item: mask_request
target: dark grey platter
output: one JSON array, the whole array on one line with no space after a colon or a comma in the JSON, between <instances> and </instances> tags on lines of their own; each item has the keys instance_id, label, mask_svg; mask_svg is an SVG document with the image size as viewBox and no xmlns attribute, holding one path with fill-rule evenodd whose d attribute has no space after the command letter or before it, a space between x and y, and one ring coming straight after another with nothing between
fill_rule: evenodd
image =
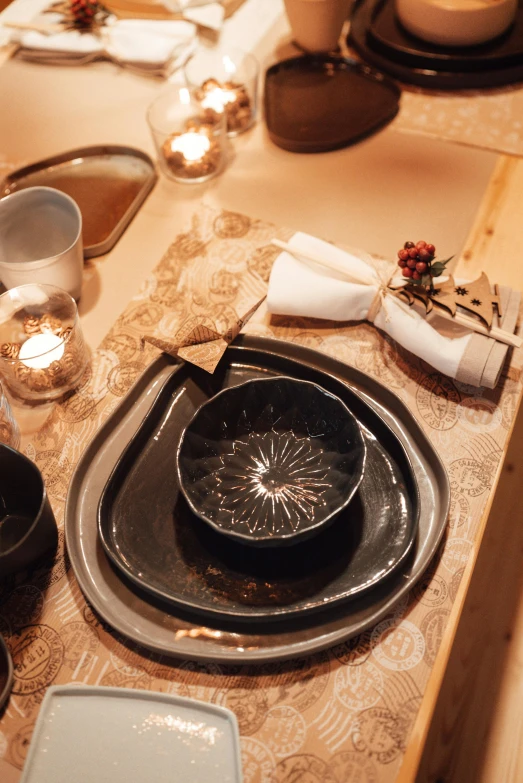
<instances>
[{"instance_id":1,"label":"dark grey platter","mask_svg":"<svg viewBox=\"0 0 523 783\"><path fill-rule=\"evenodd\" d=\"M213 376L187 363L178 369L164 386L140 428L118 462L102 494L99 510L99 534L108 557L138 586L183 609L250 622L254 620L275 621L334 606L364 592L389 576L406 559L415 537L419 512L419 493L406 453L387 424L344 384L322 372L293 361L269 361L258 353L237 369L234 350L229 350ZM179 488L176 457L183 431L200 405L221 391L248 379L272 377L280 373L311 382L337 396L357 416L365 441L367 456L363 479L353 501L326 530L292 548L255 550L214 530L192 513Z\"/></svg>"},{"instance_id":2,"label":"dark grey platter","mask_svg":"<svg viewBox=\"0 0 523 783\"><path fill-rule=\"evenodd\" d=\"M98 145L69 151L14 171L5 178L0 187L0 197L28 187L43 186L55 188L71 196L79 206L83 221L83 245L85 258L95 257L107 253L117 242L156 183L157 177L154 164L147 154L137 149L118 145Z\"/></svg>"},{"instance_id":3,"label":"dark grey platter","mask_svg":"<svg viewBox=\"0 0 523 783\"><path fill-rule=\"evenodd\" d=\"M420 578L436 551L443 535L449 507L449 485L444 467L423 431L407 408L393 393L369 376L328 356L301 346L276 340L246 336L238 339L228 350L226 357L240 381L251 373L253 367L283 369L290 359L311 370L322 370L349 387L361 404L370 406L394 432L409 458L420 494L418 532L409 556L390 577L369 590L345 603L324 611L269 624L259 621L252 627L218 617L205 619L160 600L140 589L117 569L106 556L97 532L96 518L102 492L114 468L171 376L184 368L168 357L162 355L148 368L127 396L95 435L78 464L70 485L65 514L66 544L76 578L88 601L105 622L138 645L166 656L235 663L282 660L319 651L351 637L374 625L404 602L409 591ZM203 388L200 400L206 399Z\"/></svg>"}]
</instances>

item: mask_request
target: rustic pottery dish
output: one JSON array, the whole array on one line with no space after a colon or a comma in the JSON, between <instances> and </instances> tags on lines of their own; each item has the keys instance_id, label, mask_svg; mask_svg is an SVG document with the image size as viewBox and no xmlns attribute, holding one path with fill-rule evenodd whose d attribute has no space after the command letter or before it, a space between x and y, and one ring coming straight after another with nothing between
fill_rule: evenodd
<instances>
[{"instance_id":1,"label":"rustic pottery dish","mask_svg":"<svg viewBox=\"0 0 523 783\"><path fill-rule=\"evenodd\" d=\"M330 55L307 55L282 61L267 69L265 80L265 117L270 138L277 145L288 151L304 153L315 153L333 150L348 146L375 132L393 119L399 109L400 89L386 77L354 59Z\"/></svg>"}]
</instances>

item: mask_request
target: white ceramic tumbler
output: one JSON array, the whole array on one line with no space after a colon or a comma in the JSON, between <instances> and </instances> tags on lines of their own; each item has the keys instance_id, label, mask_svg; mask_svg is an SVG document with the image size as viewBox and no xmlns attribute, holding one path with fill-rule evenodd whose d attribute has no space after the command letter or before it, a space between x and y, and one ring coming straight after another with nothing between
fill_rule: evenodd
<instances>
[{"instance_id":1,"label":"white ceramic tumbler","mask_svg":"<svg viewBox=\"0 0 523 783\"><path fill-rule=\"evenodd\" d=\"M70 196L56 189L45 187L32 187L12 193L0 200L0 280L7 289L30 283L54 285L64 290L77 300L81 296L83 265L82 217L79 207Z\"/></svg>"},{"instance_id":2,"label":"white ceramic tumbler","mask_svg":"<svg viewBox=\"0 0 523 783\"><path fill-rule=\"evenodd\" d=\"M337 49L343 25L349 14L350 0L284 0L286 11L292 31L294 41L303 49L310 52L328 52Z\"/></svg>"}]
</instances>

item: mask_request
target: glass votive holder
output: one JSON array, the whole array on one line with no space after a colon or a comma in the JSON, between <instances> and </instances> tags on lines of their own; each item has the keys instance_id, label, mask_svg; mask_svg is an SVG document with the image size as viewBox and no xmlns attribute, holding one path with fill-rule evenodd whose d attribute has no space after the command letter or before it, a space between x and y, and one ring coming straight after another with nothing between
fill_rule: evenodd
<instances>
[{"instance_id":1,"label":"glass votive holder","mask_svg":"<svg viewBox=\"0 0 523 783\"><path fill-rule=\"evenodd\" d=\"M210 117L204 117L200 105L192 98L188 89L183 87L171 89L158 97L150 106L147 113L148 122L156 148L161 169L167 177L178 182L202 183L217 175L224 166L226 154L226 139L224 117L220 114Z\"/></svg>"},{"instance_id":2,"label":"glass votive holder","mask_svg":"<svg viewBox=\"0 0 523 783\"><path fill-rule=\"evenodd\" d=\"M8 290L0 296L0 376L14 397L30 401L52 400L60 397L77 386L89 365L89 356L82 333L75 301L68 293L57 287L46 285L29 284Z\"/></svg>"},{"instance_id":3,"label":"glass votive holder","mask_svg":"<svg viewBox=\"0 0 523 783\"><path fill-rule=\"evenodd\" d=\"M4 444L0 444L0 578L25 568L51 550L56 549L58 541L57 525L50 505L42 476L37 466L24 455Z\"/></svg>"},{"instance_id":4,"label":"glass votive holder","mask_svg":"<svg viewBox=\"0 0 523 783\"><path fill-rule=\"evenodd\" d=\"M8 400L0 382L0 442L17 449L20 444L20 430L14 417Z\"/></svg>"},{"instance_id":5,"label":"glass votive holder","mask_svg":"<svg viewBox=\"0 0 523 783\"><path fill-rule=\"evenodd\" d=\"M258 62L253 55L232 47L225 50L200 50L189 60L184 69L186 82L195 98L200 104L204 112L204 117L212 118L222 113L226 115L227 134L232 137L244 132L254 124L256 118L259 70Z\"/></svg>"}]
</instances>

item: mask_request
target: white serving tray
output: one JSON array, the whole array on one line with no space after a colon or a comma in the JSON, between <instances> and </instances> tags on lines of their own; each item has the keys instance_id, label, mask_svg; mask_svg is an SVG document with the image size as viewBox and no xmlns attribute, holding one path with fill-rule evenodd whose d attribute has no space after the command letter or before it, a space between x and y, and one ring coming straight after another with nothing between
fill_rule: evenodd
<instances>
[{"instance_id":1,"label":"white serving tray","mask_svg":"<svg viewBox=\"0 0 523 783\"><path fill-rule=\"evenodd\" d=\"M242 783L241 763L238 726L234 714L227 709L195 700L141 690L84 686L54 686L49 689L42 703L20 783L130 783L208 783L213 780L222 783Z\"/></svg>"}]
</instances>

